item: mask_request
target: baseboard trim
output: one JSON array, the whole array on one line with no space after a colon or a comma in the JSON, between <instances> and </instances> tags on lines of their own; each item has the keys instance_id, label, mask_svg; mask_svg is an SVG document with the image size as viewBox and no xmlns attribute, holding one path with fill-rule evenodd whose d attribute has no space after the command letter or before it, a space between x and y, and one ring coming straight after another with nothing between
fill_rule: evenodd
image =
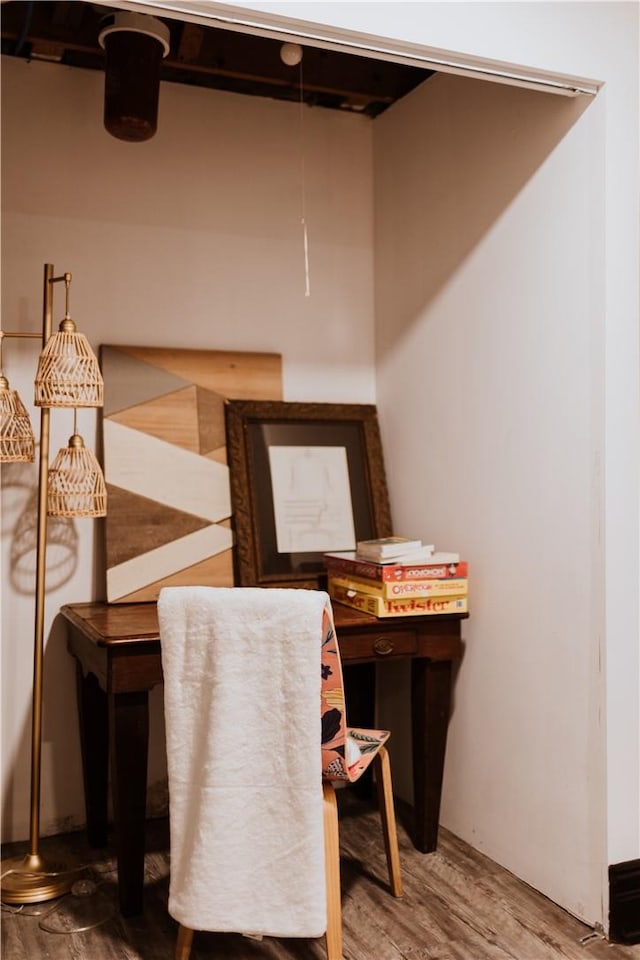
<instances>
[{"instance_id":1,"label":"baseboard trim","mask_svg":"<svg viewBox=\"0 0 640 960\"><path fill-rule=\"evenodd\" d=\"M609 940L627 944L640 944L640 859L609 865Z\"/></svg>"}]
</instances>

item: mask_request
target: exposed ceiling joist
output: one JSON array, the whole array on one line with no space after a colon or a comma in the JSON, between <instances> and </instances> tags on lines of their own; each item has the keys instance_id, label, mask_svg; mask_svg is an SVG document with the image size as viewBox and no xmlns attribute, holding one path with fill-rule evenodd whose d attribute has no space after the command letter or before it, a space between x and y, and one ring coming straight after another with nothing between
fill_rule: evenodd
<instances>
[{"instance_id":1,"label":"exposed ceiling joist","mask_svg":"<svg viewBox=\"0 0 640 960\"><path fill-rule=\"evenodd\" d=\"M300 100L300 69L284 64L280 57L281 40L166 17L164 21L170 32L170 51L161 66L161 80L286 100ZM103 16L117 11L119 7L85 2L26 2L12 0L2 4L2 53L29 59L40 59L88 69L104 70L104 52L97 41ZM302 72L304 101L311 105L356 112L375 117L404 95L431 76L433 71L313 46L305 46Z\"/></svg>"}]
</instances>

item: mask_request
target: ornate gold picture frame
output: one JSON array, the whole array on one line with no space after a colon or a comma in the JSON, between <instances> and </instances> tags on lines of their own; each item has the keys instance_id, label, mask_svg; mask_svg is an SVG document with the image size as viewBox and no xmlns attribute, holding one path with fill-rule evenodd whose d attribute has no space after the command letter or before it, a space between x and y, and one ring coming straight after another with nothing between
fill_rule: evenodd
<instances>
[{"instance_id":1,"label":"ornate gold picture frame","mask_svg":"<svg viewBox=\"0 0 640 960\"><path fill-rule=\"evenodd\" d=\"M368 405L231 400L225 404L226 435L235 544L234 555L235 583L240 585L324 587L326 581L323 554L328 551L355 549L355 541L390 535L392 530L382 446L376 408Z\"/></svg>"}]
</instances>

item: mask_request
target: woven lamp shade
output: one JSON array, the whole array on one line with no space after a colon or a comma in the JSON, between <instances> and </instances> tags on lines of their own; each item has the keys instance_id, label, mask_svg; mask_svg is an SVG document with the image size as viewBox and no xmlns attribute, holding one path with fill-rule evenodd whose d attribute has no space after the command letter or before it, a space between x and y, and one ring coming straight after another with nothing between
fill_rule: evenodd
<instances>
[{"instance_id":1,"label":"woven lamp shade","mask_svg":"<svg viewBox=\"0 0 640 960\"><path fill-rule=\"evenodd\" d=\"M106 515L107 495L105 482L101 468L93 452L86 448L81 436L74 434L69 441L69 445L59 451L49 470L47 501L47 512L49 516L68 517L102 517Z\"/></svg>"},{"instance_id":2,"label":"woven lamp shade","mask_svg":"<svg viewBox=\"0 0 640 960\"><path fill-rule=\"evenodd\" d=\"M103 407L103 380L96 357L85 336L77 332L74 321L66 317L60 324L60 329L49 338L40 356L35 382L35 405L43 407Z\"/></svg>"},{"instance_id":3,"label":"woven lamp shade","mask_svg":"<svg viewBox=\"0 0 640 960\"><path fill-rule=\"evenodd\" d=\"M0 462L33 462L35 454L35 438L28 413L16 391L10 389L8 381L5 377L0 375Z\"/></svg>"}]
</instances>

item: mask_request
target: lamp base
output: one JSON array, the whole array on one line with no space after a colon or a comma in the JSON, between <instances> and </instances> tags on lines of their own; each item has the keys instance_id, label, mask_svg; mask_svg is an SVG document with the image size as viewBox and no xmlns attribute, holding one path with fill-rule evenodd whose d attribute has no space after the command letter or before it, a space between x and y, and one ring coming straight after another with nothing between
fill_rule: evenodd
<instances>
[{"instance_id":1,"label":"lamp base","mask_svg":"<svg viewBox=\"0 0 640 960\"><path fill-rule=\"evenodd\" d=\"M69 891L82 872L82 868L71 868L67 865L45 861L41 856L29 854L23 857L15 857L2 862L2 870L0 899L7 904L23 904L43 902L60 897Z\"/></svg>"}]
</instances>

